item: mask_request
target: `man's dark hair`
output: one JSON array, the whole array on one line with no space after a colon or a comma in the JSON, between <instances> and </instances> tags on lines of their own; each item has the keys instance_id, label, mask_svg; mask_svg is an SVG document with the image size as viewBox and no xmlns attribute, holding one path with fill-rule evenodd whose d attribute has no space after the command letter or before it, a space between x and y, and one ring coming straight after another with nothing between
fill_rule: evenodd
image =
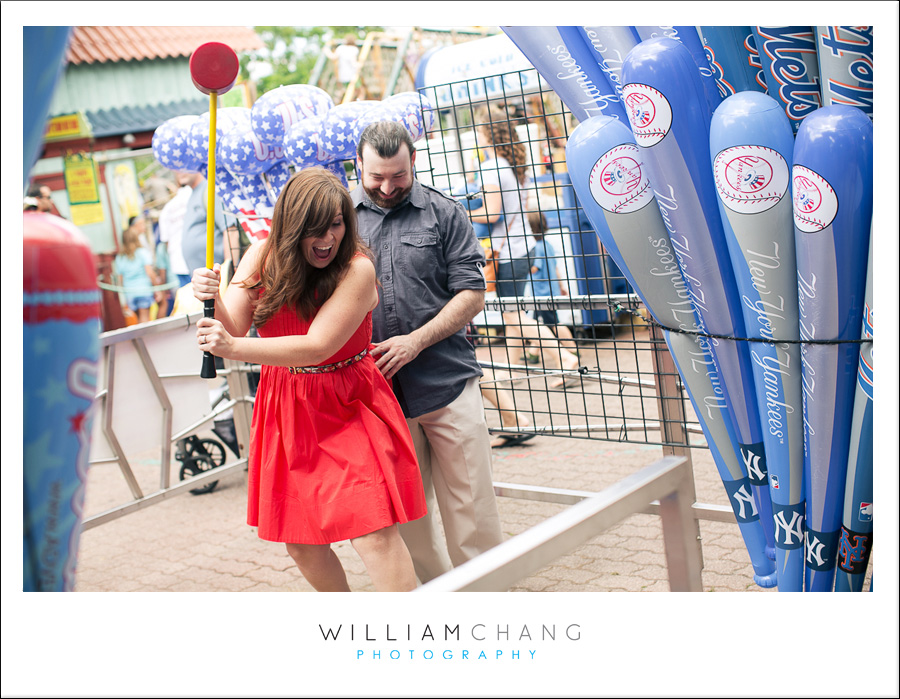
<instances>
[{"instance_id":1,"label":"man's dark hair","mask_svg":"<svg viewBox=\"0 0 900 699\"><path fill-rule=\"evenodd\" d=\"M32 184L29 188L27 192L26 196L36 198L41 198L41 190L44 185L36 184Z\"/></svg>"},{"instance_id":2,"label":"man's dark hair","mask_svg":"<svg viewBox=\"0 0 900 699\"><path fill-rule=\"evenodd\" d=\"M398 122L388 121L382 121L371 124L365 128L360 137L357 149L357 154L361 161L363 150L366 143L372 148L380 158L392 158L398 153L402 143L406 143L411 157L415 150L412 139L406 128Z\"/></svg>"}]
</instances>

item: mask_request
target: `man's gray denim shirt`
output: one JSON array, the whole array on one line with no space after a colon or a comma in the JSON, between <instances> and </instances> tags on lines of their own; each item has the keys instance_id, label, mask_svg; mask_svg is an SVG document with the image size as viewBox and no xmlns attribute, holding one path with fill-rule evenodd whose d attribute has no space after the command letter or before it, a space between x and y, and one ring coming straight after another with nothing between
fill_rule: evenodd
<instances>
[{"instance_id":1,"label":"man's gray denim shirt","mask_svg":"<svg viewBox=\"0 0 900 699\"><path fill-rule=\"evenodd\" d=\"M414 181L409 197L392 210L384 210L374 204L359 185L350 193L358 214L360 236L374 254L377 277L379 281L379 304L373 312L373 341L377 343L391 337L410 333L434 318L459 290L485 290L484 253L474 234L464 208L457 202L438 190ZM406 417L415 418L446 406L459 396L470 378L482 375L473 347L462 330L425 349L393 377L393 388Z\"/></svg>"}]
</instances>

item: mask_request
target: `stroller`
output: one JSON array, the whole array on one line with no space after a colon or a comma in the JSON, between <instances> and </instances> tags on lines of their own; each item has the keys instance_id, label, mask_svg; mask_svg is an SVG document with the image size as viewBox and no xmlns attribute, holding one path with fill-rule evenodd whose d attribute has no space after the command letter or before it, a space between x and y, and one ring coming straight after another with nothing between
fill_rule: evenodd
<instances>
[{"instance_id":1,"label":"stroller","mask_svg":"<svg viewBox=\"0 0 900 699\"><path fill-rule=\"evenodd\" d=\"M225 446L219 440L212 438L201 438L196 435L191 435L176 441L175 459L181 463L180 474L180 480L184 480L225 464ZM217 422L212 431L222 439L236 457L240 456L237 440L235 434L233 419ZM198 495L212 492L218 484L217 479L190 490L191 494Z\"/></svg>"},{"instance_id":2,"label":"stroller","mask_svg":"<svg viewBox=\"0 0 900 699\"><path fill-rule=\"evenodd\" d=\"M196 435L190 435L181 439L176 442L175 459L182 464L179 472L180 480L184 480L225 464L225 445L240 459L239 446L236 435L234 422L229 410L222 414L224 418L214 421L212 432L223 441L212 438L201 438ZM230 398L226 382L219 388L210 390L214 397L211 401L213 410L219 403ZM191 494L198 495L212 492L218 484L217 479L190 490ZM250 382L251 395L255 396L258 380L254 377ZM221 360L217 358L217 365Z\"/></svg>"}]
</instances>

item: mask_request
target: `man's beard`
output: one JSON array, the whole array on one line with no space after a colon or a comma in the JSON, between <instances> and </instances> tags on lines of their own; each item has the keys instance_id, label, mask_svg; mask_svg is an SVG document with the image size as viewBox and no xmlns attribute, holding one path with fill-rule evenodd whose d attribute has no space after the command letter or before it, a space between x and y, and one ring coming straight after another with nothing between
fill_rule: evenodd
<instances>
[{"instance_id":1,"label":"man's beard","mask_svg":"<svg viewBox=\"0 0 900 699\"><path fill-rule=\"evenodd\" d=\"M371 189L366 186L362 187L373 203L382 208L393 208L403 201L411 191L412 187L412 182L408 187L402 190L397 190L392 194L390 198L385 198L378 189Z\"/></svg>"}]
</instances>

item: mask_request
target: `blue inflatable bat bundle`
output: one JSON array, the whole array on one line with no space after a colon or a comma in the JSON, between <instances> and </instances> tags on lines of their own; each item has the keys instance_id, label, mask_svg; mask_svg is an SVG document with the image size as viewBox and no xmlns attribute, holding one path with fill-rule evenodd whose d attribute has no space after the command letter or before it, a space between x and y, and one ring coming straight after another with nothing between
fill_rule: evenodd
<instances>
[{"instance_id":1,"label":"blue inflatable bat bundle","mask_svg":"<svg viewBox=\"0 0 900 699\"><path fill-rule=\"evenodd\" d=\"M724 338L746 338L740 300L718 207L718 197L709 160L709 104L695 63L685 46L666 37L643 41L628 54L623 70L623 95L637 146L641 150L653 190L664 220L702 332ZM709 348L722 384L722 400L733 420L738 450L749 472L771 555L774 559L774 529L768 485L766 461L759 415L755 402L744 398L756 394L748 343L710 337Z\"/></svg>"},{"instance_id":2,"label":"blue inflatable bat bundle","mask_svg":"<svg viewBox=\"0 0 900 699\"><path fill-rule=\"evenodd\" d=\"M625 124L609 117L593 117L576 127L567 144L567 161L574 188L598 237L658 323L665 327L689 332L699 330L690 294L677 261L677 255L655 198L633 135ZM746 465L735 448L737 442L731 419L722 400L721 380L708 350L708 341L700 336L664 330L665 339L682 377L727 492L754 570L754 580L762 587L773 587L776 581L774 565L766 552L766 536L752 490Z\"/></svg>"},{"instance_id":3,"label":"blue inflatable bat bundle","mask_svg":"<svg viewBox=\"0 0 900 699\"><path fill-rule=\"evenodd\" d=\"M802 122L795 142L792 182L801 340L810 341L802 345L805 440L804 471L807 505L806 530L806 589L814 592L832 589L846 483L852 415L857 375L872 217L873 193L873 129L871 120L856 107L837 105L816 110Z\"/></svg>"},{"instance_id":4,"label":"blue inflatable bat bundle","mask_svg":"<svg viewBox=\"0 0 900 699\"><path fill-rule=\"evenodd\" d=\"M566 148L574 188L602 244L660 324L702 426L742 531L758 583L785 591L832 589L836 551L840 559L839 589L860 589L871 544L871 422L871 346L857 344L861 317L864 333L871 333L871 298L863 318L861 302L871 219L871 122L855 107L871 107L871 27L603 27L504 28L581 123ZM565 58L582 88L605 77L620 99L632 132L586 103L558 69ZM584 59L583 47L589 48L600 73ZM860 398L847 393L856 384Z\"/></svg>"}]
</instances>

